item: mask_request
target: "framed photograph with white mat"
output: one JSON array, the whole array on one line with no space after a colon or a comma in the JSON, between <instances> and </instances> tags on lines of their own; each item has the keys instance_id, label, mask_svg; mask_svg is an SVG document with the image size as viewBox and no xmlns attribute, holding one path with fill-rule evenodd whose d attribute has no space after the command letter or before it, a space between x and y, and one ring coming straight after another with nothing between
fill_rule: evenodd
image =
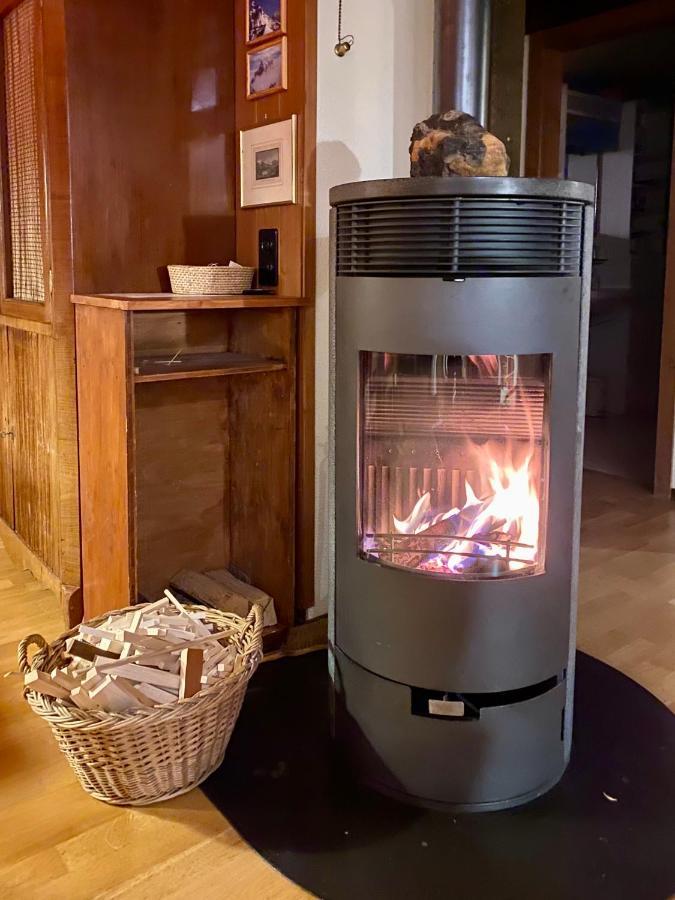
<instances>
[{"instance_id":1,"label":"framed photograph with white mat","mask_svg":"<svg viewBox=\"0 0 675 900\"><path fill-rule=\"evenodd\" d=\"M290 119L240 132L240 204L242 208L260 206L291 204L296 203L296 146L297 118L294 114Z\"/></svg>"}]
</instances>

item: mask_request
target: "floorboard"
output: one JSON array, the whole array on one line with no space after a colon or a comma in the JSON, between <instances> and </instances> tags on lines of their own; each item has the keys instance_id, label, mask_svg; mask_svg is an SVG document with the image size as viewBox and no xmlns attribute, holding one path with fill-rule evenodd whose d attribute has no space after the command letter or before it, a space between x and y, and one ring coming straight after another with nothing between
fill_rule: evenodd
<instances>
[{"instance_id":1,"label":"floorboard","mask_svg":"<svg viewBox=\"0 0 675 900\"><path fill-rule=\"evenodd\" d=\"M148 900L175 898L283 900L309 896L264 862L242 839L199 790L151 809L118 809L95 801L82 792L43 724L21 699L19 678L10 675L0 679L0 803L3 827L0 831L0 880L2 897L36 900L90 900L94 898L130 898ZM585 482L580 587L578 646L633 677L671 707L675 707L675 504L653 499L646 491L611 476L588 472ZM18 570L0 547L0 614L4 623L0 640L0 673L16 670L15 645L24 635L37 631L52 640L62 629L56 598L27 573Z\"/></svg>"}]
</instances>

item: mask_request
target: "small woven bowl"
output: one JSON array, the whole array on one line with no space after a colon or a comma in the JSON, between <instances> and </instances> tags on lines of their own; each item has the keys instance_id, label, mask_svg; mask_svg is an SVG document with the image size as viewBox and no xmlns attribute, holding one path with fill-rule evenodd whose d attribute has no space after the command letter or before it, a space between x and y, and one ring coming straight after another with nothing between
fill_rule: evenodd
<instances>
[{"instance_id":1,"label":"small woven bowl","mask_svg":"<svg viewBox=\"0 0 675 900\"><path fill-rule=\"evenodd\" d=\"M251 288L255 269L251 267L227 266L212 265L204 266L168 265L172 293L181 295L208 294L237 295Z\"/></svg>"}]
</instances>

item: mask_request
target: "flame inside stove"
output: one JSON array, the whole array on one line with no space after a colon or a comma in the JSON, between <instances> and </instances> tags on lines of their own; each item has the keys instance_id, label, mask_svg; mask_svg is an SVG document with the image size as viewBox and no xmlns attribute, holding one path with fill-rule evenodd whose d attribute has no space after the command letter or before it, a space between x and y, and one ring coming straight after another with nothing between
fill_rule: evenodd
<instances>
[{"instance_id":1,"label":"flame inside stove","mask_svg":"<svg viewBox=\"0 0 675 900\"><path fill-rule=\"evenodd\" d=\"M374 360L376 368L366 382L363 485L364 526L361 545L367 556L385 563L440 575L470 578L488 578L532 574L543 569L547 462L547 395L551 360L545 356L472 356L431 359L428 375L420 358L386 357Z\"/></svg>"},{"instance_id":2,"label":"flame inside stove","mask_svg":"<svg viewBox=\"0 0 675 900\"><path fill-rule=\"evenodd\" d=\"M500 571L516 572L530 567L536 562L539 536L539 498L532 472L532 454L517 466L510 462L500 466L495 459L499 456L489 441L481 449L490 490L484 498L477 497L468 481L465 482L466 501L462 507L442 511L432 510L430 493L422 495L406 520L393 519L397 534L423 536L441 524L449 539L435 552L425 555L416 567L424 571L456 575L477 574L491 570L496 574Z\"/></svg>"},{"instance_id":3,"label":"flame inside stove","mask_svg":"<svg viewBox=\"0 0 675 900\"><path fill-rule=\"evenodd\" d=\"M430 493L423 494L406 520L393 519L396 532L402 535L431 536L436 527L443 523L442 531L448 535L436 552L426 554L416 567L424 571L460 575L494 572L514 572L531 567L536 560L539 535L539 499L531 472L531 456L518 466L501 466L493 459L487 460L489 492L484 498L477 497L468 481L465 485L466 501L461 508L454 508L440 512L432 509Z\"/></svg>"}]
</instances>

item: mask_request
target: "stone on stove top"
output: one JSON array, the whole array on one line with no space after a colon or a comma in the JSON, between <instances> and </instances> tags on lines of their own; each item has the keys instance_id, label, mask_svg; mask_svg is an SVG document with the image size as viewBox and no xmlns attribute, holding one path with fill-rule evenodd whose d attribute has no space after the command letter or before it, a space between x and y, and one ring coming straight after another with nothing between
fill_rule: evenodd
<instances>
[{"instance_id":1,"label":"stone on stove top","mask_svg":"<svg viewBox=\"0 0 675 900\"><path fill-rule=\"evenodd\" d=\"M438 176L507 176L510 162L503 143L495 136L482 127L474 117L460 111L452 110L445 113L433 115L415 126L411 138L410 150L411 166L411 177Z\"/></svg>"}]
</instances>

